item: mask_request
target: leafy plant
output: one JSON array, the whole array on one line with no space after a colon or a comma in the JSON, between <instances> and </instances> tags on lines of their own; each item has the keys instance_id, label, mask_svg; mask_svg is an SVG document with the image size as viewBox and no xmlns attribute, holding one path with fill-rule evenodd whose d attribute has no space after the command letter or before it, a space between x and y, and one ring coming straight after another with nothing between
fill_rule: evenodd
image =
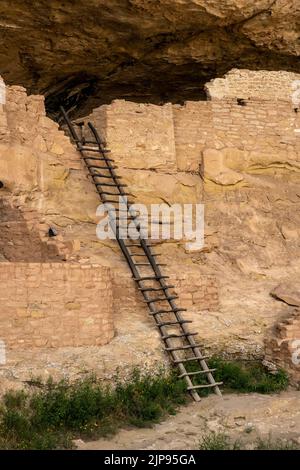
<instances>
[{"instance_id":1,"label":"leafy plant","mask_svg":"<svg viewBox=\"0 0 300 470\"><path fill-rule=\"evenodd\" d=\"M160 421L168 414L174 414L179 406L188 402L189 398L184 380L178 380L176 372L161 370L154 374L143 374L135 369L126 381L116 378L114 387L105 386L93 377L73 383L63 381L56 383L51 380L44 384L40 380L31 382L31 389L27 391L9 392L3 397L0 409L0 447L6 449L10 448L23 449L39 449L70 448L75 437L96 437L115 433L121 426L149 426ZM210 368L218 368L214 375L217 381L224 381L224 391L254 392L269 393L283 390L288 384L287 376L282 370L276 375L269 374L260 364L224 361L218 358L212 358L209 363ZM196 384L206 383L205 377L199 375L194 378ZM215 445L223 446L221 437L215 436ZM203 395L213 391L204 388ZM212 440L204 445L214 445Z\"/></svg>"},{"instance_id":2,"label":"leafy plant","mask_svg":"<svg viewBox=\"0 0 300 470\"><path fill-rule=\"evenodd\" d=\"M184 404L188 399L183 382L178 380L174 374L163 371L153 376L140 374L136 369L127 382L118 381L115 388L104 386L93 378L73 383L48 381L43 388L30 393L20 392L9 392L4 396L3 403L0 413L0 444L2 448L37 449L66 448L71 447L72 438L80 436L96 436L114 433L121 426L130 425L141 426L148 426L162 419L166 414L175 412L178 405Z\"/></svg>"},{"instance_id":3,"label":"leafy plant","mask_svg":"<svg viewBox=\"0 0 300 470\"><path fill-rule=\"evenodd\" d=\"M223 391L237 391L240 393L251 393L255 392L264 394L278 392L286 389L288 385L288 376L281 368L276 374L272 374L261 364L257 362L227 361L217 357L212 357L208 362L209 367L216 370L214 373L214 377L217 382L222 381L223 383ZM195 382L198 384L206 383L205 377L201 375L196 377ZM210 392L206 389L200 392L202 395L206 395ZM196 365L189 366L190 371L196 370Z\"/></svg>"},{"instance_id":4,"label":"leafy plant","mask_svg":"<svg viewBox=\"0 0 300 470\"><path fill-rule=\"evenodd\" d=\"M199 448L199 450L239 450L240 448L240 444L237 440L233 443L231 443L229 436L224 433L220 432L219 433L215 432L212 432L208 434L203 436L200 443Z\"/></svg>"}]
</instances>

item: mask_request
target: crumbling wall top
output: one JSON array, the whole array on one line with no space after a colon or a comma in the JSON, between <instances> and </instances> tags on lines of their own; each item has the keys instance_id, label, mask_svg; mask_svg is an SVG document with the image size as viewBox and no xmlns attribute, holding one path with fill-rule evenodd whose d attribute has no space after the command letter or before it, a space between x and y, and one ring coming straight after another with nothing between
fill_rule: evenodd
<instances>
[{"instance_id":1,"label":"crumbling wall top","mask_svg":"<svg viewBox=\"0 0 300 470\"><path fill-rule=\"evenodd\" d=\"M283 71L269 71L261 70L257 71L242 69L232 69L222 78L217 78L212 80L205 85L206 92L209 99L213 100L234 99L240 98L244 99L277 100L292 101L292 96L300 87L300 74Z\"/></svg>"}]
</instances>

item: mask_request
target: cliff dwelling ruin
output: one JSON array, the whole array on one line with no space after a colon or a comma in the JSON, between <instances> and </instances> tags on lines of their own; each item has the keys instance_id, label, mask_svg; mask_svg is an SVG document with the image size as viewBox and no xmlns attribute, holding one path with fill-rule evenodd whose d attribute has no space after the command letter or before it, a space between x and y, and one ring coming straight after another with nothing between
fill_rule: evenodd
<instances>
[{"instance_id":1,"label":"cliff dwelling ruin","mask_svg":"<svg viewBox=\"0 0 300 470\"><path fill-rule=\"evenodd\" d=\"M93 156L83 158L60 111L62 105L82 140L80 145L87 145L92 124L110 152L105 161L113 160L120 175L112 178L117 188L126 187L132 201L150 208L152 204L203 204L205 212L204 247L188 250L184 239L156 240L152 244L170 286L168 295L164 284L147 289L167 295L171 310L181 311L171 303L175 294L186 311L182 323L192 321L203 355L216 354L221 357L263 362L266 366L286 369L292 386L299 386L300 298L300 78L297 2L269 1L248 2L115 0L80 2L37 2L34 12L27 1L0 2L2 45L0 49L0 278L0 340L6 351L6 360L0 366L0 390L21 386L35 374L43 378L82 377L90 370L103 380L111 380L118 368L125 375L136 366L146 370L169 364L164 334L157 328L142 284L134 283L127 261L115 240L100 240L96 235L100 191L89 168L101 168L88 163ZM74 23L82 26L74 32Z\"/></svg>"},{"instance_id":2,"label":"cliff dwelling ruin","mask_svg":"<svg viewBox=\"0 0 300 470\"><path fill-rule=\"evenodd\" d=\"M285 365L298 381L298 372L291 362L289 352L299 330L299 317L294 313L297 306L278 301L269 294L277 284L295 282L299 268L299 137L295 131L300 127L299 113L295 112L290 96L290 86L300 75L288 72L251 71L234 69L223 78L213 80L205 85L210 100L159 105L120 100L98 107L84 121L92 121L105 140L133 199L147 205L157 202L178 203L204 202L205 206L205 247L198 252L187 252L183 241L172 240L157 243L170 279L187 311L186 316L193 321L206 350L235 357L265 359ZM45 114L44 99L41 95L28 95L21 86L8 86L6 90L6 103L1 106L1 237L2 307L1 322L2 338L11 352L8 356L12 367L23 352L33 365L21 366L25 375L36 369L59 375L60 366L80 370L92 346L92 364L100 374L111 374L117 357L122 368L136 364L155 364L166 361L153 320L149 317L115 241L97 239L95 231L97 222L96 209L99 203L94 186L78 153L63 130ZM81 361L67 365L78 347L83 348ZM49 365L47 357L53 357L60 364L58 368ZM51 226L55 228L55 237L48 237ZM7 367L1 371L4 377L10 375Z\"/></svg>"}]
</instances>

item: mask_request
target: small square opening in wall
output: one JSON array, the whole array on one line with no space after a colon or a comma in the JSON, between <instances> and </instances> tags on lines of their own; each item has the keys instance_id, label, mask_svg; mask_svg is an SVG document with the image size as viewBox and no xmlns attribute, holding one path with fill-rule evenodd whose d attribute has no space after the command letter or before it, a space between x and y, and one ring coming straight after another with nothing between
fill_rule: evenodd
<instances>
[{"instance_id":1,"label":"small square opening in wall","mask_svg":"<svg viewBox=\"0 0 300 470\"><path fill-rule=\"evenodd\" d=\"M247 106L247 103L245 99L241 98L237 98L237 104L240 106Z\"/></svg>"},{"instance_id":2,"label":"small square opening in wall","mask_svg":"<svg viewBox=\"0 0 300 470\"><path fill-rule=\"evenodd\" d=\"M48 230L48 235L50 238L55 237L56 237L58 233L57 234L57 230L53 227L50 227Z\"/></svg>"}]
</instances>

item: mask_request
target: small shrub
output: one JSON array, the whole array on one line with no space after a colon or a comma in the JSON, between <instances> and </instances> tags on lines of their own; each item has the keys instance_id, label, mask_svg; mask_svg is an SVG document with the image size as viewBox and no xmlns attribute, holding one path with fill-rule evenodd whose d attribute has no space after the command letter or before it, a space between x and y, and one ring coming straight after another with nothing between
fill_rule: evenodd
<instances>
[{"instance_id":1,"label":"small shrub","mask_svg":"<svg viewBox=\"0 0 300 470\"><path fill-rule=\"evenodd\" d=\"M117 379L115 388L104 386L93 377L73 383L63 381L56 383L50 380L45 384L33 381L34 391L28 392L9 392L4 396L0 410L0 448L25 449L39 449L70 448L74 437L91 437L104 436L115 433L122 426L131 425L141 427L157 423L168 414L174 414L178 406L186 403L189 399L184 380L178 380L177 371L169 372L162 370L154 375L146 375L134 370L129 379L123 382ZM283 390L288 384L286 374L280 370L276 376L269 374L260 364L246 364L226 361L213 357L209 363L210 368L217 368L215 375L216 381L223 381L225 390L235 390L241 392L253 392L268 393ZM195 376L195 383L207 383L203 375ZM222 438L215 435L215 445L222 446ZM204 389L202 395L208 394L212 390Z\"/></svg>"},{"instance_id":2,"label":"small shrub","mask_svg":"<svg viewBox=\"0 0 300 470\"><path fill-rule=\"evenodd\" d=\"M238 441L231 441L229 436L222 432L212 432L208 434L203 436L200 442L199 446L199 450L241 450L249 447L249 444L247 447L244 442ZM285 441L281 439L274 439L269 435L268 439L258 438L255 443L250 446L255 450L297 450L298 446L290 441Z\"/></svg>"},{"instance_id":3,"label":"small shrub","mask_svg":"<svg viewBox=\"0 0 300 470\"><path fill-rule=\"evenodd\" d=\"M0 411L0 448L33 449L71 448L72 438L78 437L106 435L115 433L119 427L127 425L146 426L157 422L169 413L174 413L179 404L184 404L188 399L184 383L178 380L175 374L162 371L158 374L153 376L145 376L134 370L129 380L123 383L118 381L115 389L105 387L93 378L88 379L71 384L65 381L57 383L50 381L37 391L31 393L19 392L9 392L4 396L2 409Z\"/></svg>"},{"instance_id":4,"label":"small shrub","mask_svg":"<svg viewBox=\"0 0 300 470\"><path fill-rule=\"evenodd\" d=\"M279 370L276 374L272 374L265 369L263 365L257 362L227 361L213 356L208 362L209 368L215 368L214 377L217 382L222 381L223 385L222 388L224 392L229 391L237 391L240 393L251 393L255 392L260 393L272 393L281 391L286 389L288 385L288 377L284 370ZM205 377L200 375L201 376L196 376L195 382L198 384L206 383ZM211 390L205 389L200 393L203 395L207 395ZM189 366L189 370L196 370L197 365Z\"/></svg>"},{"instance_id":5,"label":"small shrub","mask_svg":"<svg viewBox=\"0 0 300 470\"><path fill-rule=\"evenodd\" d=\"M208 434L204 436L203 436L199 446L199 450L236 450L240 449L240 445L238 441L231 443L229 436L224 433L220 432L219 433L215 432L212 432Z\"/></svg>"},{"instance_id":6,"label":"small shrub","mask_svg":"<svg viewBox=\"0 0 300 470\"><path fill-rule=\"evenodd\" d=\"M150 423L158 422L165 413L173 414L177 406L184 404L187 400L186 387L183 381L179 381L174 373L168 375L164 374L156 376L142 376L136 369L132 375L130 381L126 384L118 384L116 388L116 399L121 405L122 413L127 415L130 423L136 426L146 426Z\"/></svg>"},{"instance_id":7,"label":"small shrub","mask_svg":"<svg viewBox=\"0 0 300 470\"><path fill-rule=\"evenodd\" d=\"M272 439L271 435L269 435L268 439L265 440L261 438L258 438L256 442L255 450L281 450L279 451L286 450L296 450L300 448L294 443L290 441L282 441L284 440L278 438L276 439Z\"/></svg>"}]
</instances>

